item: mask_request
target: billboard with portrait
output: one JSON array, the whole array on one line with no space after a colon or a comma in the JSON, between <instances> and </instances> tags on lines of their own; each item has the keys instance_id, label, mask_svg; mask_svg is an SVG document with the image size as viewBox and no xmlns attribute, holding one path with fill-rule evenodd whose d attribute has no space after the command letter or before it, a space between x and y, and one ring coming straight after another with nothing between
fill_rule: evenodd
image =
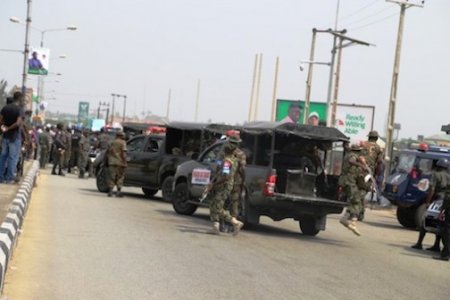
<instances>
[{"instance_id":1,"label":"billboard with portrait","mask_svg":"<svg viewBox=\"0 0 450 300\"><path fill-rule=\"evenodd\" d=\"M28 74L39 75L48 75L49 65L50 54L50 50L47 48L37 48L31 47L28 56Z\"/></svg>"},{"instance_id":2,"label":"billboard with portrait","mask_svg":"<svg viewBox=\"0 0 450 300\"><path fill-rule=\"evenodd\" d=\"M276 112L275 121L281 121L285 119L289 114L289 109L292 104L299 104L302 108L299 119L298 123L301 124L303 123L304 109L304 101L300 100L296 101L295 100L277 99ZM326 111L327 111L326 107L326 103L318 102L310 102L310 106L309 113L315 112L318 114L320 123L326 124L326 116L327 118Z\"/></svg>"}]
</instances>

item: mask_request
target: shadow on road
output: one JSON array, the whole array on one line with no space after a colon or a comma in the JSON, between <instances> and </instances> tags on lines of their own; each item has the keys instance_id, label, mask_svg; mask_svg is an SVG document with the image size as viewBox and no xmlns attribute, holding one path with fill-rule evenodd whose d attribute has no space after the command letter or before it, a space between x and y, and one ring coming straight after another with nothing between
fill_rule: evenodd
<instances>
[{"instance_id":1,"label":"shadow on road","mask_svg":"<svg viewBox=\"0 0 450 300\"><path fill-rule=\"evenodd\" d=\"M399 224L393 224L370 221L366 221L366 220L362 222L370 226L386 228L390 229L399 230L408 230L412 231L416 229L411 229L403 227Z\"/></svg>"},{"instance_id":2,"label":"shadow on road","mask_svg":"<svg viewBox=\"0 0 450 300\"><path fill-rule=\"evenodd\" d=\"M409 246L407 246L396 244L386 244L389 246L399 248L404 250L405 251L404 255L415 257L426 258L431 258L434 256L440 255L439 254L439 252L430 251L425 249L426 247L425 245L423 250L418 249L414 249Z\"/></svg>"}]
</instances>

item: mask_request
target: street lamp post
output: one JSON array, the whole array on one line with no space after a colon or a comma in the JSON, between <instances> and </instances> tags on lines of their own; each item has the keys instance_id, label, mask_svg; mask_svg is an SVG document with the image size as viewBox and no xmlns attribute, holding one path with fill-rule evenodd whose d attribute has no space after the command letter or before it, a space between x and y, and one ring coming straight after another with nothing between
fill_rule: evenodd
<instances>
[{"instance_id":1,"label":"street lamp post","mask_svg":"<svg viewBox=\"0 0 450 300\"><path fill-rule=\"evenodd\" d=\"M26 21L25 40L24 53L23 64L22 85L22 96L20 100L20 110L22 116L24 113L24 99L26 92L26 88L28 64L29 42L29 31L31 20L31 6L32 2L31 0L27 0L27 17Z\"/></svg>"}]
</instances>

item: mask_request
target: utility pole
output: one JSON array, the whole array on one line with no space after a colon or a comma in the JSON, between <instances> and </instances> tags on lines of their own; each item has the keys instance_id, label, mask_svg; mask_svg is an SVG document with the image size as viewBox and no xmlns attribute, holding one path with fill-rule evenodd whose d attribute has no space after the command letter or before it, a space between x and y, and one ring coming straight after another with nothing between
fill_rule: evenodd
<instances>
[{"instance_id":1,"label":"utility pole","mask_svg":"<svg viewBox=\"0 0 450 300\"><path fill-rule=\"evenodd\" d=\"M114 122L115 106L115 100L116 94L112 93L114 94L111 94L112 98L112 105L111 120L111 126Z\"/></svg>"},{"instance_id":2,"label":"utility pole","mask_svg":"<svg viewBox=\"0 0 450 300\"><path fill-rule=\"evenodd\" d=\"M256 85L255 104L253 121L254 120L256 121L258 117L259 103L260 86L261 78L262 62L263 58L263 54L261 52L258 65L257 80Z\"/></svg>"},{"instance_id":3,"label":"utility pole","mask_svg":"<svg viewBox=\"0 0 450 300\"><path fill-rule=\"evenodd\" d=\"M253 72L253 76L251 92L249 107L248 117L248 121L252 121L252 117L253 105L254 95L256 80L256 73L258 62L259 55L257 53L255 56L254 68Z\"/></svg>"},{"instance_id":4,"label":"utility pole","mask_svg":"<svg viewBox=\"0 0 450 300\"><path fill-rule=\"evenodd\" d=\"M423 7L423 0L421 4L413 4L408 1L392 0L386 0L386 2L395 3L400 5L400 13L398 31L394 63L390 94L389 105L388 118L386 138L386 150L385 159L387 162L386 174L390 173L392 159L393 145L393 139L395 116L395 109L397 97L397 91L399 72L400 62L400 58L402 43L404 25L404 21L405 13L406 9L414 6L417 7Z\"/></svg>"},{"instance_id":5,"label":"utility pole","mask_svg":"<svg viewBox=\"0 0 450 300\"><path fill-rule=\"evenodd\" d=\"M170 106L171 98L171 90L169 87L168 98L167 103L166 118L169 119Z\"/></svg>"},{"instance_id":6,"label":"utility pole","mask_svg":"<svg viewBox=\"0 0 450 300\"><path fill-rule=\"evenodd\" d=\"M313 70L314 55L315 45L316 35L317 31L316 28L313 28L312 31L313 32L310 52L310 56L309 60L310 62L308 65L308 71L306 84L305 99L305 103L303 120L303 124L306 124L309 112L310 103L311 85Z\"/></svg>"},{"instance_id":7,"label":"utility pole","mask_svg":"<svg viewBox=\"0 0 450 300\"><path fill-rule=\"evenodd\" d=\"M127 95L126 95L121 96L124 98L123 114L123 118L122 122L125 122L126 114L126 105Z\"/></svg>"},{"instance_id":8,"label":"utility pole","mask_svg":"<svg viewBox=\"0 0 450 300\"><path fill-rule=\"evenodd\" d=\"M195 110L194 121L197 122L198 120L199 101L200 95L200 78L198 81L197 88L196 103Z\"/></svg>"},{"instance_id":9,"label":"utility pole","mask_svg":"<svg viewBox=\"0 0 450 300\"><path fill-rule=\"evenodd\" d=\"M277 55L276 59L275 72L274 80L274 84L272 100L272 106L271 117L271 121L275 121L275 112L277 93L278 78L279 62L279 58Z\"/></svg>"},{"instance_id":10,"label":"utility pole","mask_svg":"<svg viewBox=\"0 0 450 300\"><path fill-rule=\"evenodd\" d=\"M20 100L20 110L21 116L24 115L25 110L24 105L25 105L24 101L26 93L27 76L28 66L29 43L29 30L31 23L31 6L32 2L31 0L27 0L27 10L26 27L25 36L24 57L23 64L22 85L22 96Z\"/></svg>"}]
</instances>

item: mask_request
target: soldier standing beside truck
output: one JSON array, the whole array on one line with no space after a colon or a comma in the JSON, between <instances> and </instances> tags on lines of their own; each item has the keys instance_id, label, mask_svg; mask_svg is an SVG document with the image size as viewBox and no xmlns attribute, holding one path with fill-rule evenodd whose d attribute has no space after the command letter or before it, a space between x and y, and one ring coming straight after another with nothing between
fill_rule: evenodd
<instances>
[{"instance_id":1,"label":"soldier standing beside truck","mask_svg":"<svg viewBox=\"0 0 450 300\"><path fill-rule=\"evenodd\" d=\"M116 138L111 143L108 148L106 153L107 155L107 162L109 173L109 184L108 197L112 197L113 193L114 186L117 186L117 190L116 197L123 197L123 194L121 193L121 189L123 185L125 173L125 169L127 165L126 156L127 147L126 145L124 132L116 132Z\"/></svg>"},{"instance_id":2,"label":"soldier standing beside truck","mask_svg":"<svg viewBox=\"0 0 450 300\"><path fill-rule=\"evenodd\" d=\"M439 217L440 221L440 233L443 245L443 247L439 256L433 257L435 259L446 261L450 260L449 242L450 238L450 175L446 172L442 172L440 176L436 178L436 183L443 187L444 195L444 200ZM450 165L449 159L440 159L436 165L440 167L447 171Z\"/></svg>"},{"instance_id":3,"label":"soldier standing beside truck","mask_svg":"<svg viewBox=\"0 0 450 300\"><path fill-rule=\"evenodd\" d=\"M233 153L237 163L237 166L234 178L234 182L230 197L230 210L231 216L237 218L239 213L239 205L241 200L241 196L245 179L245 175L246 155L238 146L241 141L239 136L235 135L228 138L228 142L234 144L236 148Z\"/></svg>"},{"instance_id":4,"label":"soldier standing beside truck","mask_svg":"<svg viewBox=\"0 0 450 300\"><path fill-rule=\"evenodd\" d=\"M233 224L233 234L235 235L239 232L243 225L243 223L239 221L234 217L224 207L225 200L229 197L234 186L235 173L238 165L237 161L233 154L236 148L235 144L228 142L226 142L223 147L224 157L222 164L217 176L212 184L208 185L206 192L211 192L212 198L209 206L210 208L210 218L213 223L212 233L216 234L220 234L220 219Z\"/></svg>"}]
</instances>

